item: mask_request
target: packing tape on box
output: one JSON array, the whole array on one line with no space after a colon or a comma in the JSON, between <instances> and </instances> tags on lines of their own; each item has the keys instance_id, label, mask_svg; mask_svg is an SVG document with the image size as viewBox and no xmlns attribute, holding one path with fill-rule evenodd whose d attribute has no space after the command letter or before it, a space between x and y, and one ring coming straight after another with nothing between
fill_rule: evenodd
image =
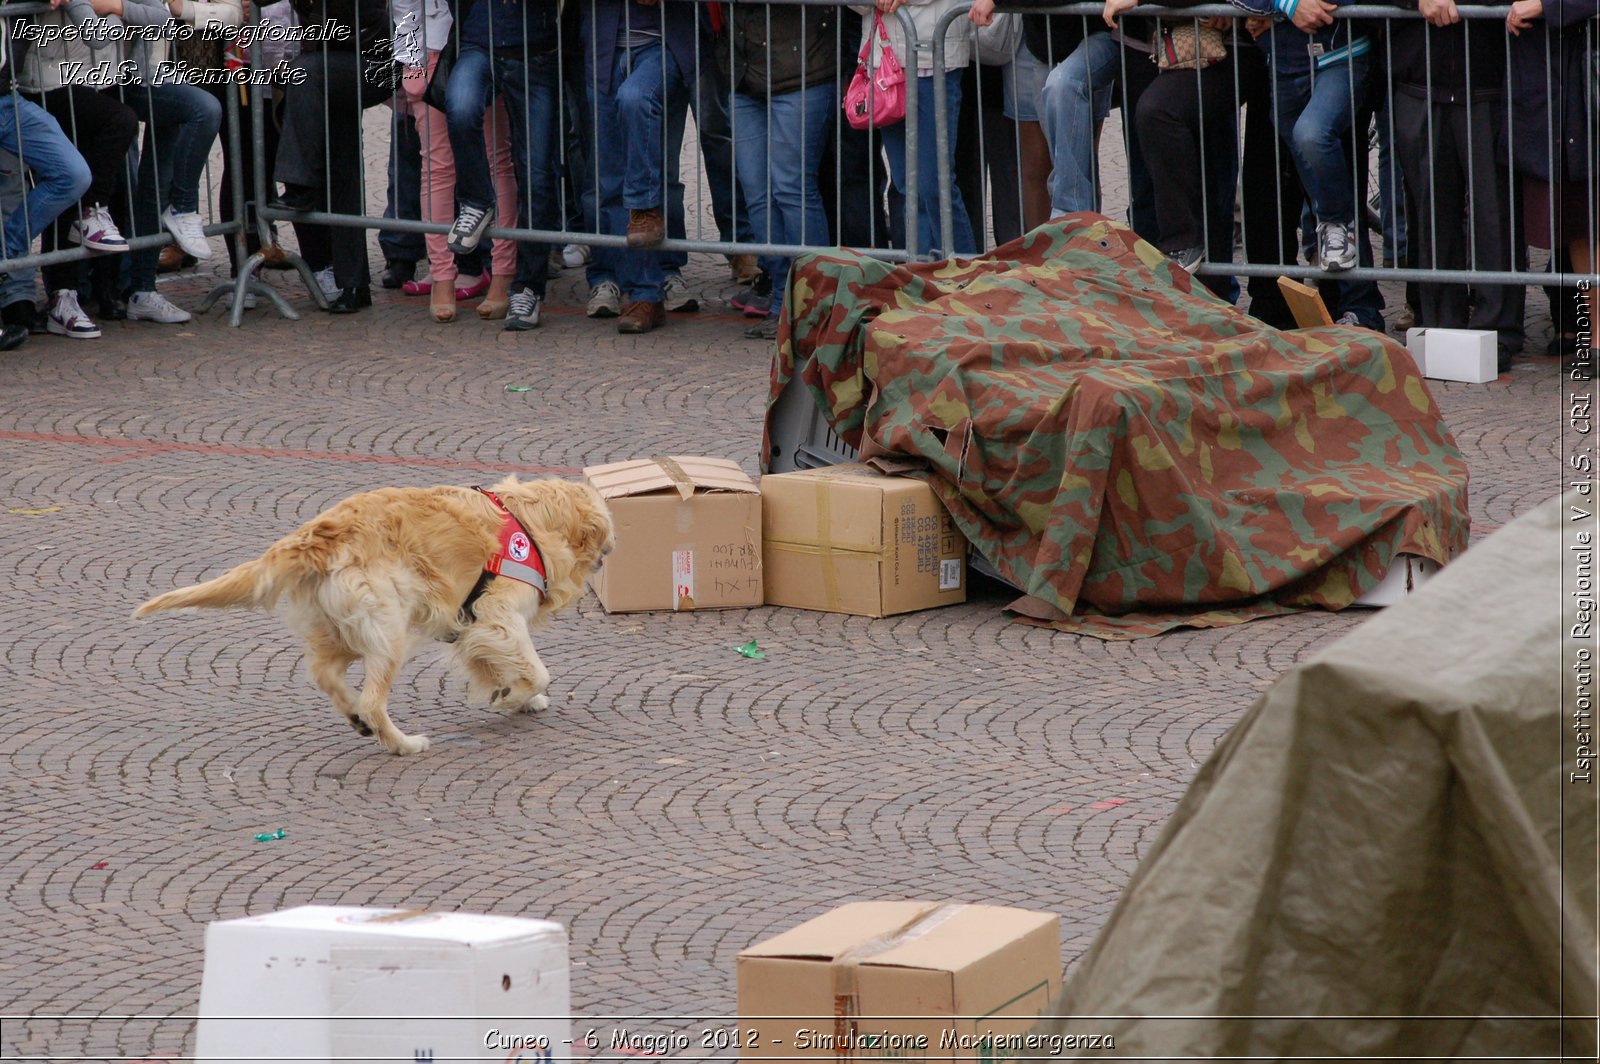
<instances>
[{"instance_id":1,"label":"packing tape on box","mask_svg":"<svg viewBox=\"0 0 1600 1064\"><path fill-rule=\"evenodd\" d=\"M858 969L861 963L875 955L903 945L924 936L966 908L963 903L938 903L926 908L896 930L870 938L844 951L834 958L830 967L834 1000L835 1045L837 1054L842 1057L854 1055L859 1017Z\"/></svg>"},{"instance_id":2,"label":"packing tape on box","mask_svg":"<svg viewBox=\"0 0 1600 1064\"><path fill-rule=\"evenodd\" d=\"M682 498L688 500L693 496L695 489L694 482L676 461L669 457L661 456L654 456L650 459L672 480Z\"/></svg>"}]
</instances>

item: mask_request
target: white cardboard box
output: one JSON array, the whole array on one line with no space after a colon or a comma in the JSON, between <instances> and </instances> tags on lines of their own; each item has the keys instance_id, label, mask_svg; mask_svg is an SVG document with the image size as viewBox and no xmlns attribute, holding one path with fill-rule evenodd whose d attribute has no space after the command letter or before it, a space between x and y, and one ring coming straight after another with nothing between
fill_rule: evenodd
<instances>
[{"instance_id":1,"label":"white cardboard box","mask_svg":"<svg viewBox=\"0 0 1600 1064\"><path fill-rule=\"evenodd\" d=\"M1498 379L1497 333L1491 330L1444 329L1440 328L1413 328L1407 330L1406 345L1424 376L1431 379L1478 383L1486 383Z\"/></svg>"},{"instance_id":2,"label":"white cardboard box","mask_svg":"<svg viewBox=\"0 0 1600 1064\"><path fill-rule=\"evenodd\" d=\"M330 1061L443 1062L449 1060L544 1061L572 1053L567 935L560 923L519 918L374 908L307 906L259 916L211 923L207 930L196 1052L197 1061L276 1061L293 1058Z\"/></svg>"},{"instance_id":3,"label":"white cardboard box","mask_svg":"<svg viewBox=\"0 0 1600 1064\"><path fill-rule=\"evenodd\" d=\"M1380 582L1355 602L1357 606L1382 607L1395 604L1417 589L1440 570L1440 566L1429 559L1410 554L1401 553L1394 558L1388 571Z\"/></svg>"}]
</instances>

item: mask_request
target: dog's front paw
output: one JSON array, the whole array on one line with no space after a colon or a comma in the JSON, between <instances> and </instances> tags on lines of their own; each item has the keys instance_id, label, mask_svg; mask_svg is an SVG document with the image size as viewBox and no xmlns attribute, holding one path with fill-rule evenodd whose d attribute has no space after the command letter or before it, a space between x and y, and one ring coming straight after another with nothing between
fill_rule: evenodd
<instances>
[{"instance_id":1,"label":"dog's front paw","mask_svg":"<svg viewBox=\"0 0 1600 1064\"><path fill-rule=\"evenodd\" d=\"M545 694L541 693L532 696L522 706L520 711L524 713L530 713L542 711L549 707L549 697Z\"/></svg>"}]
</instances>

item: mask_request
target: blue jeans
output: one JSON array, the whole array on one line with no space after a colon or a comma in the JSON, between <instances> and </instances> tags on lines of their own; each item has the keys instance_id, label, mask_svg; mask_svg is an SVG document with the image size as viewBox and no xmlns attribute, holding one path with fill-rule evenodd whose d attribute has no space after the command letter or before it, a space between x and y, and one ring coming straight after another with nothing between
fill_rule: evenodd
<instances>
[{"instance_id":1,"label":"blue jeans","mask_svg":"<svg viewBox=\"0 0 1600 1064\"><path fill-rule=\"evenodd\" d=\"M0 211L9 216L24 204L25 192L24 169L16 156L9 151L0 150ZM4 269L4 277L0 281L0 309L21 302L34 303L38 271L31 267ZM24 254L29 249L25 245Z\"/></svg>"},{"instance_id":2,"label":"blue jeans","mask_svg":"<svg viewBox=\"0 0 1600 1064\"><path fill-rule=\"evenodd\" d=\"M935 126L934 78L928 76L917 78L918 128L918 252L923 253L939 250L947 254L971 254L977 250L977 244L963 198L953 178L956 138L952 135L947 146L945 162L952 174L951 188L952 232L953 248L941 249L938 156ZM907 186L906 130L903 122L879 130L888 161L891 181L905 195ZM962 70L946 71L944 88L948 105L946 114L952 119L960 114Z\"/></svg>"},{"instance_id":3,"label":"blue jeans","mask_svg":"<svg viewBox=\"0 0 1600 1064\"><path fill-rule=\"evenodd\" d=\"M1356 223L1354 178L1346 143L1357 105L1364 95L1369 60L1363 55L1298 77L1275 77L1275 121L1280 135L1287 144L1318 222L1350 224Z\"/></svg>"},{"instance_id":4,"label":"blue jeans","mask_svg":"<svg viewBox=\"0 0 1600 1064\"><path fill-rule=\"evenodd\" d=\"M1079 46L1050 72L1040 93L1040 120L1051 151L1053 170L1049 183L1052 211L1057 214L1101 210L1095 129L1110 115L1116 89L1123 79L1122 49L1111 33L1095 32L1086 37ZM1141 152L1135 123L1127 120L1134 112L1135 86L1123 85L1124 130L1128 140L1130 172L1131 224L1140 235L1155 234L1154 187ZM1147 83L1155 73L1145 54L1131 51L1127 59L1129 82Z\"/></svg>"},{"instance_id":5,"label":"blue jeans","mask_svg":"<svg viewBox=\"0 0 1600 1064\"><path fill-rule=\"evenodd\" d=\"M168 207L180 214L199 210L199 182L222 121L222 106L213 94L184 82L149 86L128 86L121 94L122 101L145 123L135 193L132 235L146 236L161 232L160 214ZM128 257L129 291L153 292L161 248L154 246L133 250Z\"/></svg>"},{"instance_id":6,"label":"blue jeans","mask_svg":"<svg viewBox=\"0 0 1600 1064\"><path fill-rule=\"evenodd\" d=\"M421 215L420 197L421 183L420 143L414 117L397 111L391 117L391 132L386 203L383 218L419 219ZM426 258L424 234L380 230L377 239L386 261L417 262Z\"/></svg>"},{"instance_id":7,"label":"blue jeans","mask_svg":"<svg viewBox=\"0 0 1600 1064\"><path fill-rule=\"evenodd\" d=\"M496 204L484 139L485 112L497 94L506 106L519 201L518 228L552 230L559 228L556 176L558 71L554 55L530 58L490 55L478 47L464 47L452 67L446 93L448 130L456 167L458 204L482 209ZM531 288L541 299L545 294L550 244L519 241L514 289Z\"/></svg>"},{"instance_id":8,"label":"blue jeans","mask_svg":"<svg viewBox=\"0 0 1600 1064\"><path fill-rule=\"evenodd\" d=\"M694 113L704 170L704 180L712 202L712 212L721 240L748 243L754 240L741 182L735 182L735 153L730 122L731 82L713 55L702 53L697 80L692 91L671 94L668 110L670 124L668 132L670 211L667 217L669 238L681 239L687 236L684 220L684 187L679 174L681 150L687 109ZM680 269L688 263L686 251L662 252L663 269Z\"/></svg>"},{"instance_id":9,"label":"blue jeans","mask_svg":"<svg viewBox=\"0 0 1600 1064\"><path fill-rule=\"evenodd\" d=\"M601 233L625 236L631 210L660 209L669 206L668 187L673 175L664 169L663 137L669 106L667 94L688 92L672 55L658 41L634 49L618 48L614 59L613 92L601 93L589 85L594 144L608 148L597 152L598 182L597 210ZM591 284L614 276L629 301L660 302L665 275L662 253L653 249L595 248L595 267L588 273Z\"/></svg>"},{"instance_id":10,"label":"blue jeans","mask_svg":"<svg viewBox=\"0 0 1600 1064\"><path fill-rule=\"evenodd\" d=\"M20 167L17 172L18 194L5 200L4 255L7 260L28 254L32 243L55 218L84 195L91 182L90 168L57 123L43 108L13 93L0 99L0 148L26 161L26 168L33 176L35 186L24 195L20 194Z\"/></svg>"},{"instance_id":11,"label":"blue jeans","mask_svg":"<svg viewBox=\"0 0 1600 1064\"><path fill-rule=\"evenodd\" d=\"M838 99L832 84L826 83L768 98L734 95L735 150L739 185L743 193L755 242L806 245L829 245L828 222L818 182L818 164L825 149ZM786 256L764 256L762 264L772 278L772 317L780 312L790 259Z\"/></svg>"}]
</instances>

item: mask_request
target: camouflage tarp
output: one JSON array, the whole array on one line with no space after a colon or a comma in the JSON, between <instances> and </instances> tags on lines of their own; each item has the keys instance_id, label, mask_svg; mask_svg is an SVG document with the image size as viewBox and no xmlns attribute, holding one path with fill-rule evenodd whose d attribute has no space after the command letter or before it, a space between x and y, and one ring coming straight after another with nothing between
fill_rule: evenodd
<instances>
[{"instance_id":1,"label":"camouflage tarp","mask_svg":"<svg viewBox=\"0 0 1600 1064\"><path fill-rule=\"evenodd\" d=\"M1166 1060L1596 1060L1597 940L1597 807L1592 768L1593 597L1576 594L1592 585L1594 507L1589 495L1574 492L1551 500L1482 541L1418 592L1290 670L1246 712L1205 762L1051 1010L1040 1026L1042 1035L1098 1034L1114 1040L1114 1050L1066 1051L1058 1056Z\"/></svg>"},{"instance_id":2,"label":"camouflage tarp","mask_svg":"<svg viewBox=\"0 0 1600 1064\"><path fill-rule=\"evenodd\" d=\"M1303 607L1343 608L1377 584L1398 551L1444 563L1467 545L1466 467L1415 365L1405 351L1375 332L1341 327L1282 333L1215 298L1125 227L1091 213L1062 218L982 258L904 267L843 250L805 256L792 269L772 381L773 402L796 369L841 438L868 459L879 456L926 460L925 475L971 543L1010 581L1036 600L1025 612L1097 634L1130 635L1180 624L1216 624Z\"/></svg>"}]
</instances>

